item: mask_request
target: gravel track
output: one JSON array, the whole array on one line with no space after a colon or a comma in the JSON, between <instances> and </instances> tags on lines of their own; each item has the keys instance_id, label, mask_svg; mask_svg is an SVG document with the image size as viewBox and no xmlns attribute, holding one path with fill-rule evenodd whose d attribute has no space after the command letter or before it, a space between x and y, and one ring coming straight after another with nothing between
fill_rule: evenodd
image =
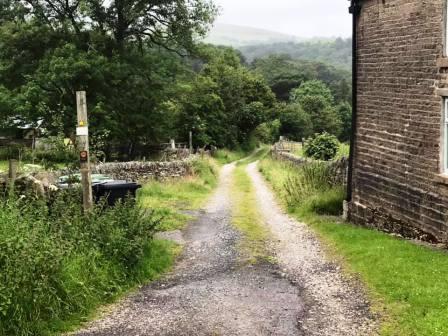
<instances>
[{"instance_id":1,"label":"gravel track","mask_svg":"<svg viewBox=\"0 0 448 336\"><path fill-rule=\"evenodd\" d=\"M284 213L276 201L272 192L257 169L257 163L253 163L247 166L247 172L253 183L259 208L263 217L273 236L272 247L280 266L292 282L297 283L304 289L303 293L307 312L300 319L300 328L305 335L347 336L376 335L377 324L369 309L369 303L359 285L356 281L343 276L337 264L327 261L324 253L318 240L305 224L296 221Z\"/></svg>"},{"instance_id":2,"label":"gravel track","mask_svg":"<svg viewBox=\"0 0 448 336\"><path fill-rule=\"evenodd\" d=\"M183 252L171 273L162 280L144 287L135 294L113 307L112 311L98 321L94 322L75 334L80 336L121 335L132 336L155 335L246 335L305 335L299 322L305 315L304 301L300 287L291 283L274 264L262 263L251 265L240 262L245 259L236 248L241 237L231 225L231 216L232 202L230 193L233 165L225 165L222 170L219 187L207 206L182 234L185 244Z\"/></svg>"}]
</instances>

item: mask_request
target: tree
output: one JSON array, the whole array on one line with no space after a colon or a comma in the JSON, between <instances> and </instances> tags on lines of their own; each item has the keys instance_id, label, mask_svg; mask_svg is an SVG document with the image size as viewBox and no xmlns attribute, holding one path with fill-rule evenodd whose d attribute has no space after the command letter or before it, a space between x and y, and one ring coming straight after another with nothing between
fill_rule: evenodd
<instances>
[{"instance_id":1,"label":"tree","mask_svg":"<svg viewBox=\"0 0 448 336\"><path fill-rule=\"evenodd\" d=\"M289 100L291 90L299 86L303 82L312 78L313 78L312 70L301 67L288 56L286 55L272 55L263 59L256 59L252 64L253 69L264 77L274 93L275 93L278 100L285 101Z\"/></svg>"},{"instance_id":2,"label":"tree","mask_svg":"<svg viewBox=\"0 0 448 336\"><path fill-rule=\"evenodd\" d=\"M334 99L330 90L323 82L314 80L303 83L299 88L292 91L291 96L291 101L300 105L305 113L309 115L313 123L313 133L319 133L326 132L338 136L341 131L341 121L334 107Z\"/></svg>"},{"instance_id":3,"label":"tree","mask_svg":"<svg viewBox=\"0 0 448 336\"><path fill-rule=\"evenodd\" d=\"M352 131L352 109L351 105L347 102L346 102L339 104L336 108L337 113L342 123L342 130L339 138L340 138L341 141L346 142L350 140L350 136Z\"/></svg>"},{"instance_id":4,"label":"tree","mask_svg":"<svg viewBox=\"0 0 448 336\"><path fill-rule=\"evenodd\" d=\"M222 146L226 144L230 131L227 125L227 117L224 104L221 97L217 93L217 85L211 78L199 75L193 83L184 87L184 92L180 98L180 114L178 124L181 136L185 138L191 130L194 134L194 146L200 146L209 145Z\"/></svg>"},{"instance_id":5,"label":"tree","mask_svg":"<svg viewBox=\"0 0 448 336\"><path fill-rule=\"evenodd\" d=\"M254 132L254 134L255 138L261 142L266 144L273 143L279 140L281 123L279 119L276 119L271 121L263 123L258 126Z\"/></svg>"},{"instance_id":6,"label":"tree","mask_svg":"<svg viewBox=\"0 0 448 336\"><path fill-rule=\"evenodd\" d=\"M263 77L247 68L242 54L234 49L195 43L195 38L204 35L216 12L216 8L209 0L4 0L0 6L0 13L4 14L0 22L0 111L5 120L9 118L19 119L25 123L35 123L41 120L49 135L62 134L72 137L76 120L75 91L87 90L90 129L93 137L105 144L101 149L109 154L117 147L122 155L133 156L136 147L166 141L169 136L187 140L188 131L194 131L196 145L214 144L218 146L236 146L248 142L258 125L272 121L276 98Z\"/></svg>"},{"instance_id":7,"label":"tree","mask_svg":"<svg viewBox=\"0 0 448 336\"><path fill-rule=\"evenodd\" d=\"M178 55L195 51L194 37L203 35L216 14L216 8L209 0L164 0L158 1L124 0L105 1L95 0L24 0L18 1L6 0L1 2L0 13L5 14L0 20L0 111L6 119L10 117L18 118L29 124L43 119L43 125L52 135L62 131L70 137L75 124L75 91L87 90L91 130L99 134L107 134L108 143L127 147L126 152L131 153L135 144L155 143L172 132L172 128L177 122L176 110L165 109L177 94L178 80L191 80L193 75L185 60Z\"/></svg>"},{"instance_id":8,"label":"tree","mask_svg":"<svg viewBox=\"0 0 448 336\"><path fill-rule=\"evenodd\" d=\"M310 115L306 113L303 109L300 104L295 103L291 104L283 104L279 105L280 114L279 118L280 122L280 134L292 140L299 141L310 136L313 132L313 124Z\"/></svg>"},{"instance_id":9,"label":"tree","mask_svg":"<svg viewBox=\"0 0 448 336\"><path fill-rule=\"evenodd\" d=\"M125 43L130 41L147 42L177 51L179 47L187 50L191 48L196 35L204 36L210 23L212 23L217 11L216 7L212 2L205 0L163 0L153 1L131 0L114 0L110 1L92 0L67 0L63 1L57 0L19 0L20 4L27 9L29 15L42 24L49 26L53 30L63 30L67 33L73 32L79 42L89 38L85 33L91 31L97 32L101 35L113 37L117 50L122 51L125 47Z\"/></svg>"},{"instance_id":10,"label":"tree","mask_svg":"<svg viewBox=\"0 0 448 336\"><path fill-rule=\"evenodd\" d=\"M194 86L180 101L181 109L181 122L184 126L184 134L195 127L199 138L217 146L223 146L234 147L248 142L253 131L262 123L269 120L270 110L274 107L275 101L274 95L262 77L253 73L242 66L239 54L230 48L213 47L207 46L201 50L208 62L202 65ZM210 107L211 101L215 102L219 99L220 106ZM199 117L195 114L194 110L203 112ZM200 127L194 123L196 122L204 126Z\"/></svg>"}]
</instances>

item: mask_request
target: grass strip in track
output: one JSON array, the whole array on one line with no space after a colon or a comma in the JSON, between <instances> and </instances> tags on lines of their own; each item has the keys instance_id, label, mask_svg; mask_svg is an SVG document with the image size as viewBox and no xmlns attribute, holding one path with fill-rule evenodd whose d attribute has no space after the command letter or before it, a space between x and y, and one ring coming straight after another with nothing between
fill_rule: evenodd
<instances>
[{"instance_id":1,"label":"grass strip in track","mask_svg":"<svg viewBox=\"0 0 448 336\"><path fill-rule=\"evenodd\" d=\"M241 242L241 248L248 257L250 263L255 263L260 259L268 259L266 247L266 242L269 236L269 232L263 223L257 208L254 190L250 179L245 171L246 165L240 165L235 169L232 190L233 206L232 221L234 226L245 236Z\"/></svg>"}]
</instances>

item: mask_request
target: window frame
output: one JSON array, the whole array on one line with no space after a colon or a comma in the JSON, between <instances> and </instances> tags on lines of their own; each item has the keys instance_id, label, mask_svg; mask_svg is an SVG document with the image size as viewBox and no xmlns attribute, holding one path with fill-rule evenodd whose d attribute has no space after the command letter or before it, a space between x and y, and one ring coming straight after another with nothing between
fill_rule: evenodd
<instances>
[{"instance_id":1,"label":"window frame","mask_svg":"<svg viewBox=\"0 0 448 336\"><path fill-rule=\"evenodd\" d=\"M443 109L442 130L442 174L447 175L448 175L448 97L443 97Z\"/></svg>"}]
</instances>

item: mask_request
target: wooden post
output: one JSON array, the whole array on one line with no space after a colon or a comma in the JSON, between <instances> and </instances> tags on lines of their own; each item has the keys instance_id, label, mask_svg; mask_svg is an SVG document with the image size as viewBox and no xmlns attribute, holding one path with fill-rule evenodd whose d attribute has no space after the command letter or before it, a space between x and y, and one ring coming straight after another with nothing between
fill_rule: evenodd
<instances>
[{"instance_id":1,"label":"wooden post","mask_svg":"<svg viewBox=\"0 0 448 336\"><path fill-rule=\"evenodd\" d=\"M86 212L91 210L93 206L92 184L91 179L90 161L89 152L88 129L87 104L85 91L76 91L77 113L77 137L78 147L80 154L80 164L81 180L83 192L83 207Z\"/></svg>"},{"instance_id":2,"label":"wooden post","mask_svg":"<svg viewBox=\"0 0 448 336\"><path fill-rule=\"evenodd\" d=\"M193 135L191 130L189 133L189 149L190 155L193 154Z\"/></svg>"},{"instance_id":3,"label":"wooden post","mask_svg":"<svg viewBox=\"0 0 448 336\"><path fill-rule=\"evenodd\" d=\"M16 160L10 159L12 160L9 160L8 182L8 187L11 189L13 189L16 178L17 177L18 161Z\"/></svg>"},{"instance_id":4,"label":"wooden post","mask_svg":"<svg viewBox=\"0 0 448 336\"><path fill-rule=\"evenodd\" d=\"M172 150L175 150L176 148L175 140L173 139L171 139L170 142L170 146Z\"/></svg>"}]
</instances>

